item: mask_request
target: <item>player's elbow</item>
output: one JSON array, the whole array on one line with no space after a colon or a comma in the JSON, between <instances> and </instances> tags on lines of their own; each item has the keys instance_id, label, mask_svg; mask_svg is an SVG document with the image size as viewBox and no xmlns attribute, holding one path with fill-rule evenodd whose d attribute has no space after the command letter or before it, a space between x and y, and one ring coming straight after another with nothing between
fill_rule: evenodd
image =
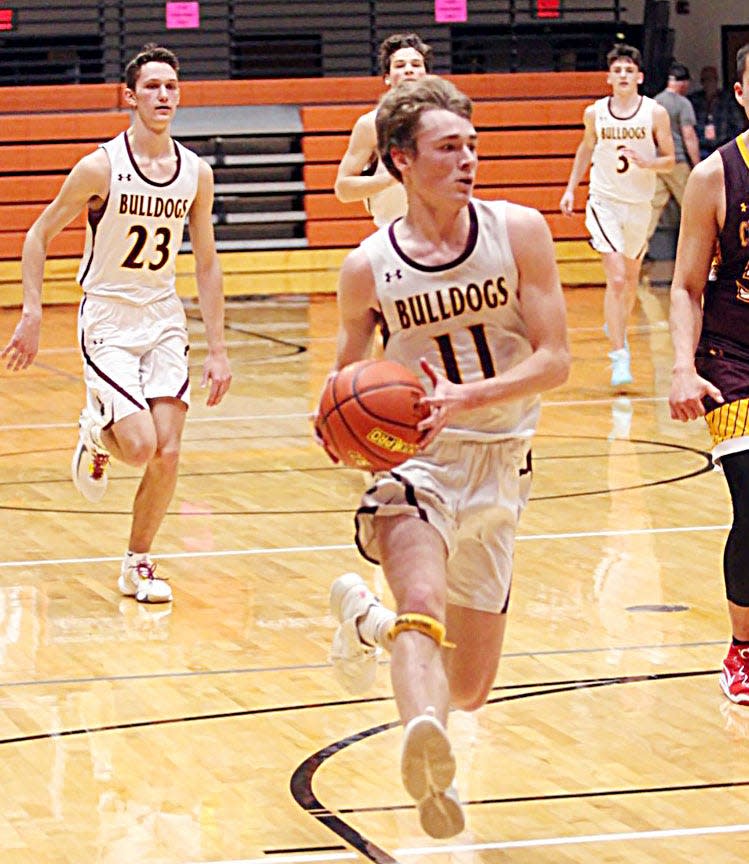
<instances>
[{"instance_id":1,"label":"player's elbow","mask_svg":"<svg viewBox=\"0 0 749 864\"><path fill-rule=\"evenodd\" d=\"M361 196L357 194L355 190L351 188L351 184L348 182L348 178L338 178L334 185L334 192L338 200L342 203L352 203L360 199Z\"/></svg>"},{"instance_id":2,"label":"player's elbow","mask_svg":"<svg viewBox=\"0 0 749 864\"><path fill-rule=\"evenodd\" d=\"M41 218L32 224L25 236L22 249L22 258L26 258L30 255L37 253L46 254L49 244L55 235L50 231L46 230Z\"/></svg>"},{"instance_id":3,"label":"player's elbow","mask_svg":"<svg viewBox=\"0 0 749 864\"><path fill-rule=\"evenodd\" d=\"M571 353L568 345L566 343L557 348L551 353L550 372L550 380L549 387L552 388L560 386L568 380L571 369Z\"/></svg>"}]
</instances>

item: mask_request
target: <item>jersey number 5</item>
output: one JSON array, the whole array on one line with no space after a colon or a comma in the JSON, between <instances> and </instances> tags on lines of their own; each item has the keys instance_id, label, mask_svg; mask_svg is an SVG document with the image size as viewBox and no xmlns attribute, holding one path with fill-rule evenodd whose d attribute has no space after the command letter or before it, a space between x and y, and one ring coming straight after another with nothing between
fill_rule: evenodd
<instances>
[{"instance_id":1,"label":"jersey number 5","mask_svg":"<svg viewBox=\"0 0 749 864\"><path fill-rule=\"evenodd\" d=\"M135 239L129 253L122 263L122 267L130 269L142 269L145 265L143 252L148 239L147 229L141 225L133 225L130 230L128 236L134 235ZM162 226L155 231L155 243L153 250L155 257L147 263L148 269L155 271L161 269L167 262L169 258L171 233L169 229Z\"/></svg>"},{"instance_id":2,"label":"jersey number 5","mask_svg":"<svg viewBox=\"0 0 749 864\"><path fill-rule=\"evenodd\" d=\"M616 169L617 173L621 174L625 173L628 169L630 164L628 159L621 151L627 148L625 145L618 145L617 150L618 156Z\"/></svg>"}]
</instances>

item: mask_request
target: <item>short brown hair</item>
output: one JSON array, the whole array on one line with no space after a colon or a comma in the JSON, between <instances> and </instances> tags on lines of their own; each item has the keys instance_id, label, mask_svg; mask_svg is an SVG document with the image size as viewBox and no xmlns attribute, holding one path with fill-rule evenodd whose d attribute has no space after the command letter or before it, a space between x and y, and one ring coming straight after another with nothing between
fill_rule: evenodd
<instances>
[{"instance_id":1,"label":"short brown hair","mask_svg":"<svg viewBox=\"0 0 749 864\"><path fill-rule=\"evenodd\" d=\"M393 148L412 153L416 153L416 139L421 116L424 112L435 109L444 109L466 119L472 119L472 101L450 82L437 76L428 75L420 79L402 82L388 92L381 101L376 114L377 145L380 157L390 174L401 182L402 176L392 160L391 152Z\"/></svg>"},{"instance_id":2,"label":"short brown hair","mask_svg":"<svg viewBox=\"0 0 749 864\"><path fill-rule=\"evenodd\" d=\"M738 50L736 60L736 79L738 83L742 83L744 74L747 70L749 62L748 58L749 56L749 43L747 43Z\"/></svg>"},{"instance_id":3,"label":"short brown hair","mask_svg":"<svg viewBox=\"0 0 749 864\"><path fill-rule=\"evenodd\" d=\"M637 66L639 70L642 70L642 57L640 51L636 48L625 43L616 43L606 56L607 68L610 68L615 61L621 59L629 59Z\"/></svg>"},{"instance_id":4,"label":"short brown hair","mask_svg":"<svg viewBox=\"0 0 749 864\"><path fill-rule=\"evenodd\" d=\"M149 62L160 62L165 63L172 67L177 75L179 72L179 62L176 55L169 49L154 43L147 43L140 50L128 63L125 70L125 79L126 87L131 90L135 90L136 83L142 66Z\"/></svg>"},{"instance_id":5,"label":"short brown hair","mask_svg":"<svg viewBox=\"0 0 749 864\"><path fill-rule=\"evenodd\" d=\"M391 56L397 51L404 48L413 48L420 53L424 61L425 70L429 73L432 69L432 47L424 43L416 33L401 34L397 33L386 38L381 44L379 50L379 63L382 77L388 76L390 69Z\"/></svg>"}]
</instances>

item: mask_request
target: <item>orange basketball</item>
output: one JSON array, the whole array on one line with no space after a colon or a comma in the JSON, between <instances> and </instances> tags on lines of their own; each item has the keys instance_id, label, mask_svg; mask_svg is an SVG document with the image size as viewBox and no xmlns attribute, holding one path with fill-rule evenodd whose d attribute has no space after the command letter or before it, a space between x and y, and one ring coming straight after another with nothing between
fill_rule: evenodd
<instances>
[{"instance_id":1,"label":"orange basketball","mask_svg":"<svg viewBox=\"0 0 749 864\"><path fill-rule=\"evenodd\" d=\"M350 364L329 378L321 396L317 418L318 430L327 446L345 465L371 471L387 470L400 464L415 454L423 434L415 426L429 413L427 408L419 405L420 399L425 396L425 391L417 376L401 364L392 361L369 359Z\"/></svg>"}]
</instances>

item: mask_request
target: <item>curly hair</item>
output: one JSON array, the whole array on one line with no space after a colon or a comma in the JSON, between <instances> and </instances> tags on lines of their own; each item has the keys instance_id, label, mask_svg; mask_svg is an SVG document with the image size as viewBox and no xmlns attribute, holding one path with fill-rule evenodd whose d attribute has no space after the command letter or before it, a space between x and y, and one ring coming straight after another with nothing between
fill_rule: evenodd
<instances>
[{"instance_id":1,"label":"curly hair","mask_svg":"<svg viewBox=\"0 0 749 864\"><path fill-rule=\"evenodd\" d=\"M422 56L425 68L428 73L432 71L432 47L424 43L416 33L402 34L398 33L387 37L381 44L379 50L379 63L382 77L388 76L390 69L391 56L397 51L404 48L413 48Z\"/></svg>"}]
</instances>

